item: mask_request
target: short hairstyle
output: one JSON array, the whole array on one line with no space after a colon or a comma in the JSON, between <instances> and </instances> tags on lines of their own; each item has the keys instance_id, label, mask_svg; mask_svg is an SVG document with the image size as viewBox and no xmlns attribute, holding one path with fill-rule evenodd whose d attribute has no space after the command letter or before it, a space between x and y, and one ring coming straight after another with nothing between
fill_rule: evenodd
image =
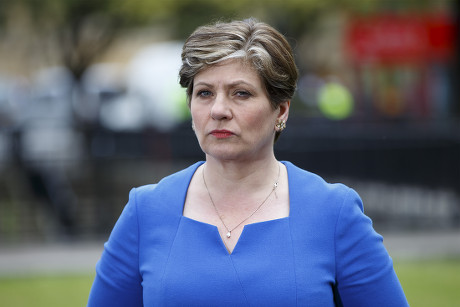
<instances>
[{"instance_id":1,"label":"short hairstyle","mask_svg":"<svg viewBox=\"0 0 460 307\"><path fill-rule=\"evenodd\" d=\"M182 64L179 74L181 87L187 88L187 95L190 103L190 96L193 90L193 80L198 73L207 67L231 59L241 59L251 64L256 70L262 79L274 108L282 102L292 98L296 88L298 73L291 47L283 35L266 23L260 22L253 18L240 21L234 21L226 23L220 22L214 24L199 27L187 39L182 50Z\"/></svg>"},{"instance_id":2,"label":"short hairstyle","mask_svg":"<svg viewBox=\"0 0 460 307\"><path fill-rule=\"evenodd\" d=\"M185 42L181 53L182 63L179 74L179 81L181 86L187 89L187 101L190 105L193 88L193 80L197 74L208 67L230 59L240 59L252 65L261 78L272 106L275 110L282 102L292 99L296 89L298 73L291 46L282 34L269 25L252 18L240 21L220 22L199 27L193 32ZM278 132L275 139L279 136Z\"/></svg>"}]
</instances>

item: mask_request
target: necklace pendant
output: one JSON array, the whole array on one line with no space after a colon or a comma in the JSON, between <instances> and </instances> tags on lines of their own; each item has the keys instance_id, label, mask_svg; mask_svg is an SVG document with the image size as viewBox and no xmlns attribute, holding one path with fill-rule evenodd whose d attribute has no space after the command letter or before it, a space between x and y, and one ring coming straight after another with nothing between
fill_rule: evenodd
<instances>
[{"instance_id":1,"label":"necklace pendant","mask_svg":"<svg viewBox=\"0 0 460 307\"><path fill-rule=\"evenodd\" d=\"M230 238L231 236L231 231L228 231L226 235L227 238Z\"/></svg>"}]
</instances>

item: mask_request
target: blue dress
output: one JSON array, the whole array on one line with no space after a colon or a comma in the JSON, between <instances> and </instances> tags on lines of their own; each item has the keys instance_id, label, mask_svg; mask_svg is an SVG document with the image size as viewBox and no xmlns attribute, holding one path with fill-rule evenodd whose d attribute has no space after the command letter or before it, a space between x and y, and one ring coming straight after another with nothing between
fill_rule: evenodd
<instances>
[{"instance_id":1,"label":"blue dress","mask_svg":"<svg viewBox=\"0 0 460 307\"><path fill-rule=\"evenodd\" d=\"M355 191L341 184L329 184L316 175L301 169L288 162L282 162L287 166L289 185L290 207L290 217L246 225L233 252L229 254L215 226L184 217L182 213L188 186L195 171L204 162L199 162L182 171L165 178L156 185L149 185L134 189L130 193L129 201L114 228L96 268L97 272L87 306L289 306L409 306L393 268L392 261L382 243L382 237L373 230L371 219L364 215L362 203Z\"/></svg>"}]
</instances>

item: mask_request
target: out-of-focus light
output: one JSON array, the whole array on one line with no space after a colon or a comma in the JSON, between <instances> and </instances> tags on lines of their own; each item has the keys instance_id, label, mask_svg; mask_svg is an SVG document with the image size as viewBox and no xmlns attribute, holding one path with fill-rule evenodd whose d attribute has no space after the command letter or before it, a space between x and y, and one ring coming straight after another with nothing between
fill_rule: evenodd
<instances>
[{"instance_id":1,"label":"out-of-focus light","mask_svg":"<svg viewBox=\"0 0 460 307\"><path fill-rule=\"evenodd\" d=\"M353 110L353 104L354 106L353 98L349 90L344 86L340 84L335 82L325 84L319 91L318 96L318 106L321 112L328 118L334 120L341 120L346 118L350 116Z\"/></svg>"}]
</instances>

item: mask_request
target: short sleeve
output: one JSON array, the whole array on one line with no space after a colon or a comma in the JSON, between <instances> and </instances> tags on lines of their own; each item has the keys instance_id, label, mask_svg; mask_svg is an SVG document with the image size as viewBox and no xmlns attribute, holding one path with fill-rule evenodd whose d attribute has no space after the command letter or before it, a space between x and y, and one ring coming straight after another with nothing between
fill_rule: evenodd
<instances>
[{"instance_id":1,"label":"short sleeve","mask_svg":"<svg viewBox=\"0 0 460 307\"><path fill-rule=\"evenodd\" d=\"M136 203L136 189L132 189L129 196L129 200L113 229L108 241L104 244L104 250L100 259L96 267L96 276L89 295L88 306L99 306L143 306L142 291L142 280L139 270L139 238L138 221Z\"/></svg>"},{"instance_id":2,"label":"short sleeve","mask_svg":"<svg viewBox=\"0 0 460 307\"><path fill-rule=\"evenodd\" d=\"M355 191L349 188L338 216L335 233L336 265L336 273L337 287L343 306L390 306L394 307L403 306L408 306L408 304L399 281L395 273L392 260L388 254L383 244L383 238L373 229L371 220L364 213L361 199Z\"/></svg>"}]
</instances>

